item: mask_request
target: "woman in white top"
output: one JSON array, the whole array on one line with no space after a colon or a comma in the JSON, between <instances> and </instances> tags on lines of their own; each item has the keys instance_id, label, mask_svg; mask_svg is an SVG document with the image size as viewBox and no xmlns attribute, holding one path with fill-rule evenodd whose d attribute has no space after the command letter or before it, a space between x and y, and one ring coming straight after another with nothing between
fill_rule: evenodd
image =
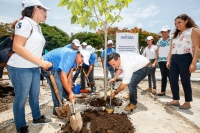
<instances>
[{"instance_id":1,"label":"woman in white top","mask_svg":"<svg viewBox=\"0 0 200 133\"><path fill-rule=\"evenodd\" d=\"M158 62L162 78L161 81L161 92L157 94L159 95L157 96L164 96L165 94L167 83L167 76L170 81L169 74L169 69L166 67L167 59L170 48L171 39L169 35L170 31L170 27L166 25L161 28L161 30L162 38L159 39L157 43L158 49Z\"/></svg>"},{"instance_id":2,"label":"woman in white top","mask_svg":"<svg viewBox=\"0 0 200 133\"><path fill-rule=\"evenodd\" d=\"M22 19L17 22L15 26L15 32L13 46L13 51L16 52L12 55L7 63L8 66L9 76L13 85L15 93L15 97L13 105L14 120L16 127L18 133L28 133L28 126L26 126L25 113L25 105L27 98L29 98L29 102L32 112L33 121L32 124L34 125L47 123L51 122L51 119L45 118L40 112L39 102L40 80L40 66L47 70L52 64L52 63L42 60L42 53L45 42L39 23L46 21L46 14L49 9L45 7L37 0L26 0L22 2L25 9L22 12Z\"/></svg>"},{"instance_id":3,"label":"woman in white top","mask_svg":"<svg viewBox=\"0 0 200 133\"><path fill-rule=\"evenodd\" d=\"M169 69L170 75L170 83L173 96L173 100L169 102L167 102L167 105L170 105L179 106L180 109L190 109L191 107L190 103L192 100L192 90L190 80L191 73L195 71L196 69L196 63L198 58L200 39L200 33L198 29L196 24L194 22L188 15L184 14L180 15L175 18L175 25L176 29L174 33L172 38L172 42L169 53L168 57L167 64L166 64ZM179 75L180 75L180 77L184 92L185 100L184 104L180 106L179 102L180 98L179 93L179 84L178 86Z\"/></svg>"},{"instance_id":4,"label":"woman in white top","mask_svg":"<svg viewBox=\"0 0 200 133\"><path fill-rule=\"evenodd\" d=\"M152 64L152 69L150 74L148 74L148 80L149 88L145 89L145 91L152 91L153 94L156 94L156 79L155 74L157 62L158 52L158 48L155 44L154 46L154 41L152 36L148 36L146 40L148 45L145 49L143 53L144 56L149 59ZM152 82L153 80L153 90L152 87ZM152 77L152 81L151 80Z\"/></svg>"}]
</instances>

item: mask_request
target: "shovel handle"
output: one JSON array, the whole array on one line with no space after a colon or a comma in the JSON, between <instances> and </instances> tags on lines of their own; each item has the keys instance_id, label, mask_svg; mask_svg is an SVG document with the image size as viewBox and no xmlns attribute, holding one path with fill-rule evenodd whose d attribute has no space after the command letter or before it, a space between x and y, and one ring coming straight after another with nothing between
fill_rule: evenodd
<instances>
[{"instance_id":1,"label":"shovel handle","mask_svg":"<svg viewBox=\"0 0 200 133\"><path fill-rule=\"evenodd\" d=\"M73 99L72 102L73 112L75 115L75 103Z\"/></svg>"},{"instance_id":2,"label":"shovel handle","mask_svg":"<svg viewBox=\"0 0 200 133\"><path fill-rule=\"evenodd\" d=\"M86 73L84 69L83 68L83 72L86 78L87 82L89 82L88 78L86 77Z\"/></svg>"},{"instance_id":3,"label":"shovel handle","mask_svg":"<svg viewBox=\"0 0 200 133\"><path fill-rule=\"evenodd\" d=\"M56 84L54 76L51 74L50 73L50 77L51 83L52 85L56 96L60 106L62 106L61 98L60 97L57 85Z\"/></svg>"}]
</instances>

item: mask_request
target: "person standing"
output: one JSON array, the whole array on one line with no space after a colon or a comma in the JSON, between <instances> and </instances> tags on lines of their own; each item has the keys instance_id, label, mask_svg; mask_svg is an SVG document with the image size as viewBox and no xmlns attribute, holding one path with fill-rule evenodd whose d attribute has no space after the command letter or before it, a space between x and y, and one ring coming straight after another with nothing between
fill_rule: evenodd
<instances>
[{"instance_id":1,"label":"person standing","mask_svg":"<svg viewBox=\"0 0 200 133\"><path fill-rule=\"evenodd\" d=\"M161 30L162 38L159 39L157 43L158 49L158 62L162 78L161 79L161 92L156 95L160 96L164 96L165 94L167 83L167 76L170 82L169 74L169 70L166 66L167 59L170 48L171 39L169 35L170 31L170 27L166 25L161 28Z\"/></svg>"},{"instance_id":2,"label":"person standing","mask_svg":"<svg viewBox=\"0 0 200 133\"><path fill-rule=\"evenodd\" d=\"M73 76L72 82L75 83L76 80L80 72L81 66L77 66L77 69L74 75ZM87 45L86 41L85 43L84 41L81 46L82 46L82 49L86 49Z\"/></svg>"},{"instance_id":3,"label":"person standing","mask_svg":"<svg viewBox=\"0 0 200 133\"><path fill-rule=\"evenodd\" d=\"M119 53L121 54L116 53L112 53L108 55L108 61L111 66L117 69L115 76L111 80L110 78L109 83L111 83L115 82L117 78L121 73L123 70L123 77L122 82L119 86L116 91L112 92L111 97L114 98L119 92L123 90L128 86L129 91L130 95L129 100L130 98L130 103L123 109L126 111L130 111L135 109L137 104L137 86L140 82L142 80L150 73L152 67L151 63L148 59L143 56L136 53L128 52L126 53Z\"/></svg>"},{"instance_id":4,"label":"person standing","mask_svg":"<svg viewBox=\"0 0 200 133\"><path fill-rule=\"evenodd\" d=\"M85 62L82 66L81 75L81 89L85 89L85 78L88 78L89 82L93 82L94 84L94 85L89 87L91 87L91 94L95 94L96 92L95 82L94 77L94 65L96 58L96 57L92 49L92 46L90 45L89 44L86 48L86 52L87 50L90 54L89 63L89 65L86 65Z\"/></svg>"},{"instance_id":5,"label":"person standing","mask_svg":"<svg viewBox=\"0 0 200 133\"><path fill-rule=\"evenodd\" d=\"M193 20L189 16L185 14L181 14L175 18L175 26L176 28L174 32L172 37L172 41L167 61L167 68L169 68L170 82L173 97L172 101L165 103L170 106L171 105L179 106L180 109L188 109L192 108L190 103L192 100L192 90L190 81L191 73L195 71L196 69L196 64L199 56L200 32L197 27L197 26ZM178 85L179 79L179 74L180 76L181 82L183 87L185 99L185 102L181 105L180 106L179 99L180 101L179 88L179 83Z\"/></svg>"},{"instance_id":6,"label":"person standing","mask_svg":"<svg viewBox=\"0 0 200 133\"><path fill-rule=\"evenodd\" d=\"M108 63L108 60L106 60L106 68L104 68L104 59L105 51L107 55L105 56L107 56L112 53L115 53L115 49L112 48L113 44L113 41L112 40L108 40L107 48L103 51L102 52L101 56L101 60L103 68L104 69L106 69L106 76L108 79L108 70L110 72L111 76L111 78L113 78L115 73L115 71L113 67ZM116 89L115 85L113 82L114 86L113 88Z\"/></svg>"},{"instance_id":7,"label":"person standing","mask_svg":"<svg viewBox=\"0 0 200 133\"><path fill-rule=\"evenodd\" d=\"M45 39L42 33L41 28L39 24L41 22L45 22L47 15L47 11L50 9L43 6L39 0L24 0L23 3L24 10L22 12L22 19L17 22L15 26L15 32L13 46L13 51L15 52L10 58L7 63L7 67L12 84L14 88L15 96L13 106L14 120L17 131L17 133L28 133L28 126L26 126L25 113L25 104L28 97L29 99L29 103L31 108L33 120L32 123L33 125L44 124L51 122L52 120L47 118L43 115L41 115L39 104L40 80L40 67L47 69L52 66L52 63L45 61L41 59L42 53L43 48L45 44Z\"/></svg>"},{"instance_id":8,"label":"person standing","mask_svg":"<svg viewBox=\"0 0 200 133\"><path fill-rule=\"evenodd\" d=\"M154 46L154 40L152 36L148 36L146 40L148 45L145 49L143 53L144 56L149 59L152 64L152 69L150 74L148 74L148 80L149 88L145 89L145 91L152 91L152 94L156 94L156 79L155 74L157 62L158 54L158 48L155 44ZM152 87L152 80L153 82L153 90Z\"/></svg>"}]
</instances>

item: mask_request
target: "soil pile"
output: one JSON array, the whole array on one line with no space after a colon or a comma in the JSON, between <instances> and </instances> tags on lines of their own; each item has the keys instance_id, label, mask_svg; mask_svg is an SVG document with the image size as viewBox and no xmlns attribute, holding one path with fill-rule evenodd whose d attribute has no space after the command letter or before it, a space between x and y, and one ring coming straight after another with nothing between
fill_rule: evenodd
<instances>
[{"instance_id":1,"label":"soil pile","mask_svg":"<svg viewBox=\"0 0 200 133\"><path fill-rule=\"evenodd\" d=\"M0 112L2 112L10 108L11 108L12 104L14 100L14 96L15 96L13 87L8 83L0 83Z\"/></svg>"},{"instance_id":2,"label":"soil pile","mask_svg":"<svg viewBox=\"0 0 200 133\"><path fill-rule=\"evenodd\" d=\"M110 99L108 96L106 100L104 100L104 97L100 97L102 98L93 98L90 103L90 105L95 107L106 106L108 104L110 104ZM118 98L114 98L113 100L112 98L111 104L114 106L122 106L122 100Z\"/></svg>"},{"instance_id":3,"label":"soil pile","mask_svg":"<svg viewBox=\"0 0 200 133\"><path fill-rule=\"evenodd\" d=\"M105 111L87 110L82 114L83 121L83 125L82 129L80 133L134 133L134 128L131 123L127 116L124 114L110 114L105 112ZM67 123L61 127L61 131L64 133L74 133L70 126L70 123Z\"/></svg>"}]
</instances>

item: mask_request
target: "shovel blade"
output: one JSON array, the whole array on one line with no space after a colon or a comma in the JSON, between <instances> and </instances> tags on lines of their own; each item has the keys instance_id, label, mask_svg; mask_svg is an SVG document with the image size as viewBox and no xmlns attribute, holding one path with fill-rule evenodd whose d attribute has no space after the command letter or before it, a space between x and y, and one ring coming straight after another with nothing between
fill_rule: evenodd
<instances>
[{"instance_id":1,"label":"shovel blade","mask_svg":"<svg viewBox=\"0 0 200 133\"><path fill-rule=\"evenodd\" d=\"M74 132L78 132L79 133L81 131L83 124L83 122L80 112L76 112L78 113L75 113L75 115L73 115L70 117L70 121L71 127Z\"/></svg>"},{"instance_id":2,"label":"shovel blade","mask_svg":"<svg viewBox=\"0 0 200 133\"><path fill-rule=\"evenodd\" d=\"M66 104L62 107L56 107L55 110L59 118L63 119L67 119L68 117L68 120L71 114L71 111L69 106L70 105Z\"/></svg>"},{"instance_id":3,"label":"shovel blade","mask_svg":"<svg viewBox=\"0 0 200 133\"><path fill-rule=\"evenodd\" d=\"M78 127L78 125L76 123L75 115L72 115L70 118L70 124L73 131L76 131Z\"/></svg>"},{"instance_id":4,"label":"shovel blade","mask_svg":"<svg viewBox=\"0 0 200 133\"><path fill-rule=\"evenodd\" d=\"M76 122L77 126L76 132L80 132L82 128L83 124L83 122L80 112L77 112L75 115Z\"/></svg>"}]
</instances>

